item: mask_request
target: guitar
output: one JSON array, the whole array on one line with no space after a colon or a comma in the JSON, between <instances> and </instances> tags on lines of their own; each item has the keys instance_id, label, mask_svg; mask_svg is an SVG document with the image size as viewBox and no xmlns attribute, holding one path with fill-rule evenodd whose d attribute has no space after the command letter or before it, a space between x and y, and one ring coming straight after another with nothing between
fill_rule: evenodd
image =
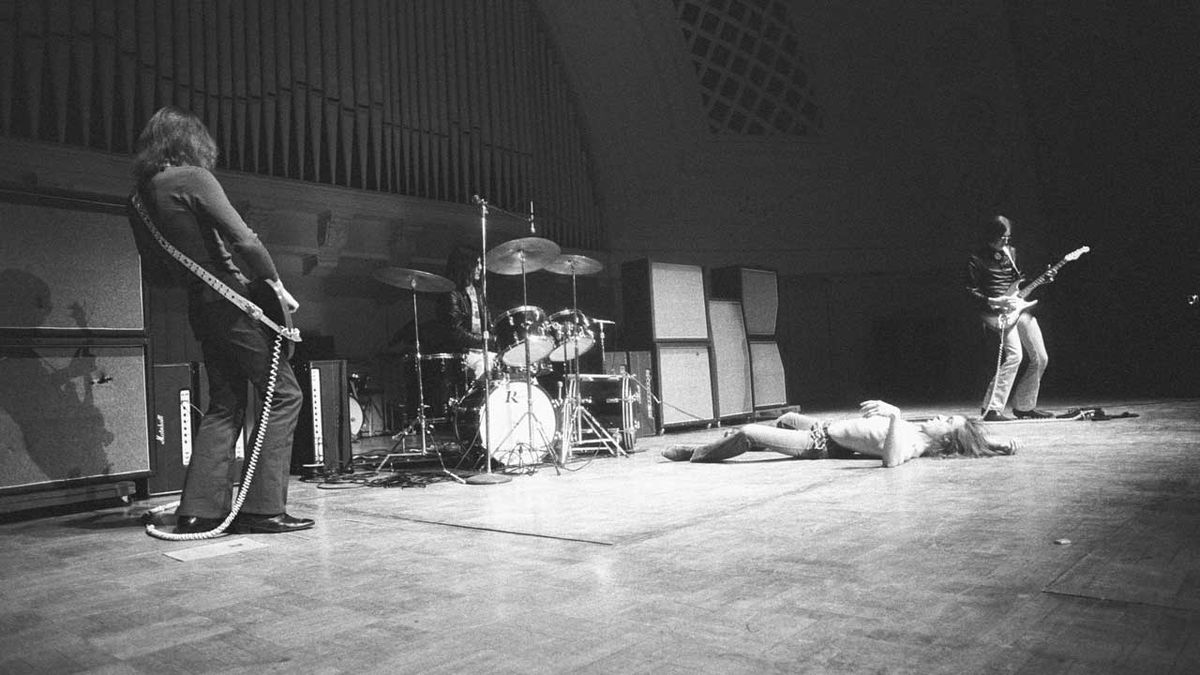
<instances>
[{"instance_id":1,"label":"guitar","mask_svg":"<svg viewBox=\"0 0 1200 675\"><path fill-rule=\"evenodd\" d=\"M248 298L233 292L236 298L229 298L245 312L272 331L284 337L286 341L283 357L290 360L294 352L294 344L301 341L299 330L293 326L291 313L287 310L283 295L265 280L260 279L250 283L248 287Z\"/></svg>"},{"instance_id":2,"label":"guitar","mask_svg":"<svg viewBox=\"0 0 1200 675\"><path fill-rule=\"evenodd\" d=\"M1091 250L1089 246L1083 246L1068 254L1024 287L1018 289L1019 282L1014 282L1007 290L1004 295L1014 297L1013 308L1006 311L1000 311L996 313L985 313L982 318L992 329L1010 328L1014 325L1022 312L1037 304L1038 300L1026 301L1027 297L1041 285L1050 281L1055 277L1059 269L1069 262L1076 260Z\"/></svg>"}]
</instances>

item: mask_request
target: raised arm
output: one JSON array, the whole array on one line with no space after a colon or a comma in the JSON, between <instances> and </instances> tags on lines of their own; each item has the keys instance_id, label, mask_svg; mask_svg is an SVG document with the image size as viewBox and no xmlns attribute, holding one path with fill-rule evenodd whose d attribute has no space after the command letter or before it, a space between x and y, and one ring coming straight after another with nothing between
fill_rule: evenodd
<instances>
[{"instance_id":1,"label":"raised arm","mask_svg":"<svg viewBox=\"0 0 1200 675\"><path fill-rule=\"evenodd\" d=\"M901 410L894 405L880 400L870 400L860 403L860 409L864 417L888 417L888 428L880 450L880 455L884 466L889 468L897 466L915 457L916 449L912 441L911 435L903 433L908 423L901 420Z\"/></svg>"}]
</instances>

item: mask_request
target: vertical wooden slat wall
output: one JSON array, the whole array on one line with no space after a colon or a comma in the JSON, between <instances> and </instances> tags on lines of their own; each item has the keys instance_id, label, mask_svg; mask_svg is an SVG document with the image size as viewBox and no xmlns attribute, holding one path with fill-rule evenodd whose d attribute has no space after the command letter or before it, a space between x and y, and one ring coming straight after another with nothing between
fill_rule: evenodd
<instances>
[{"instance_id":1,"label":"vertical wooden slat wall","mask_svg":"<svg viewBox=\"0 0 1200 675\"><path fill-rule=\"evenodd\" d=\"M0 0L0 134L130 153L141 125L159 106L172 103L202 116L219 144L222 168L460 203L477 194L503 209L524 214L534 202L539 233L569 247L598 249L604 244L582 122L557 52L530 0L173 0Z\"/></svg>"}]
</instances>

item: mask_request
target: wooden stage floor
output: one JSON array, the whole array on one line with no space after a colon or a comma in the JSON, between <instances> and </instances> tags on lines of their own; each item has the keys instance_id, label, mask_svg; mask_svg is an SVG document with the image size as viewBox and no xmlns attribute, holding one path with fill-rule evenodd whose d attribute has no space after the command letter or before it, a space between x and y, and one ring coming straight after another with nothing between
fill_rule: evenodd
<instances>
[{"instance_id":1,"label":"wooden stage floor","mask_svg":"<svg viewBox=\"0 0 1200 675\"><path fill-rule=\"evenodd\" d=\"M233 536L205 542L165 542L147 537L137 518L167 498L0 524L0 673L388 672L637 673L1075 673L1200 673L1200 400L1074 402L1058 408L1098 405L1110 414L1133 411L1135 419L1004 423L991 427L1024 443L1018 456L975 460L918 460L888 471L873 461L796 461L758 453L719 464L676 464L658 456L666 445L716 438L716 428L641 439L633 456L573 462L561 473L548 466L498 486L439 481L412 488L292 482L290 512L317 519L317 528L296 534ZM848 410L809 412L833 417L853 414Z\"/></svg>"}]
</instances>

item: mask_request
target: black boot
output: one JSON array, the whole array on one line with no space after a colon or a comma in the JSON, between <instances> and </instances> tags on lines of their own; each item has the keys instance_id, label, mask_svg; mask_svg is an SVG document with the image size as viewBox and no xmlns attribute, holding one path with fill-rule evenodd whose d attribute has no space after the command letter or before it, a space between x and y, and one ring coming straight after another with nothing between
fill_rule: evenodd
<instances>
[{"instance_id":1,"label":"black boot","mask_svg":"<svg viewBox=\"0 0 1200 675\"><path fill-rule=\"evenodd\" d=\"M701 446L694 451L690 461L694 463L707 462L717 462L740 455L750 450L751 444L744 432L739 430L715 442Z\"/></svg>"}]
</instances>

